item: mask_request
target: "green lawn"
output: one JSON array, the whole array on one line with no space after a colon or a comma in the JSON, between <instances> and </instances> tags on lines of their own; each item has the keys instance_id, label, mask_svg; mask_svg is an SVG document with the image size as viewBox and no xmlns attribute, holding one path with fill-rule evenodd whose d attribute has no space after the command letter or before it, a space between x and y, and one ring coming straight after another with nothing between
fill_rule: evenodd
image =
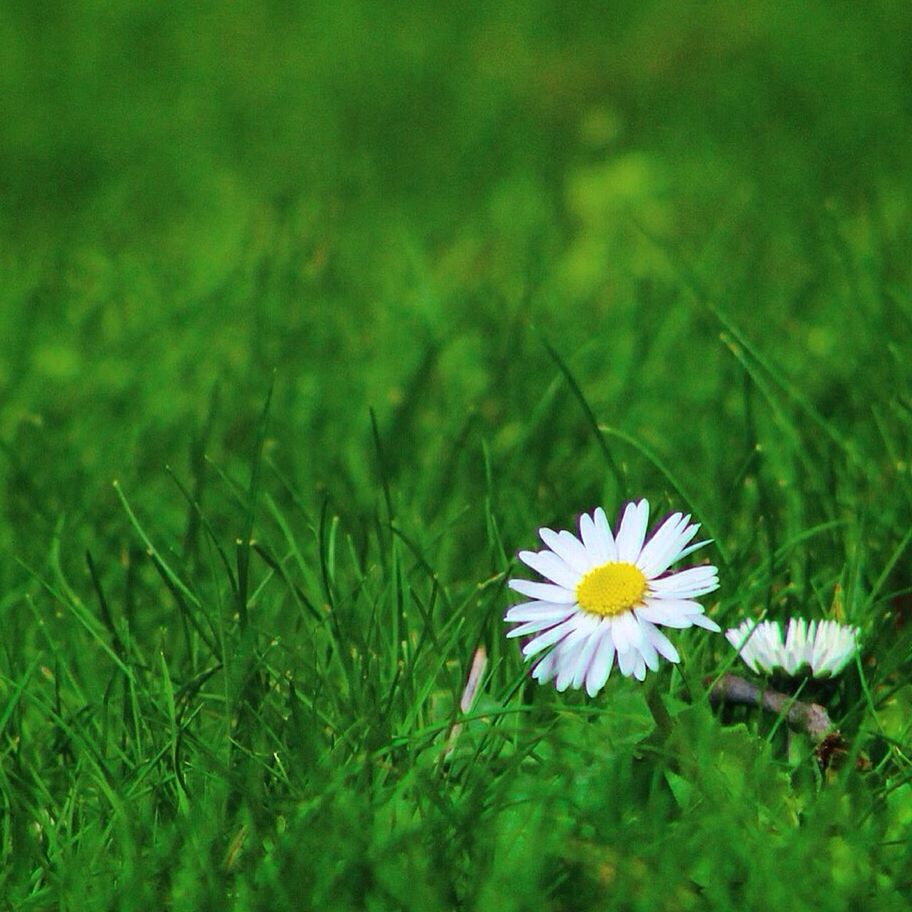
<instances>
[{"instance_id":1,"label":"green lawn","mask_svg":"<svg viewBox=\"0 0 912 912\"><path fill-rule=\"evenodd\" d=\"M905 910L912 896L912 182L912 8L897 2L625 2L457 4L223 0L177 3L12 0L0 6L0 632L0 909L18 910L622 910ZM640 682L614 673L597 698L534 683L502 616L519 598L506 587L541 526L566 529L599 504L610 515L643 496L657 517L680 508L702 522L722 585L702 602L724 630L748 617L837 619L861 627L860 656L820 697L849 744L844 763L822 771L809 738L770 712L709 705L708 686L726 670L752 677L720 633L671 631L683 660ZM459 701L478 648L488 660L475 705L464 714ZM658 729L645 699L653 686L671 721Z\"/></svg>"}]
</instances>

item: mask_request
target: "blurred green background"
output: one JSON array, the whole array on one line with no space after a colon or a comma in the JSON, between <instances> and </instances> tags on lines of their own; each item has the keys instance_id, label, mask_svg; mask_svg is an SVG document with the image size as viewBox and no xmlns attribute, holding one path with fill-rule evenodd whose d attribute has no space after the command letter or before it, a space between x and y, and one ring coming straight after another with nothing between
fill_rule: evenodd
<instances>
[{"instance_id":1,"label":"blurred green background","mask_svg":"<svg viewBox=\"0 0 912 912\"><path fill-rule=\"evenodd\" d=\"M550 360L529 327L536 326L581 372L600 418L715 466L726 454L701 452L699 427L680 424L736 409L738 368L718 339L718 325L687 298L687 274L844 430L870 419L869 388L896 389L899 368L882 342L908 340L910 46L912 19L907 3L579 3L439 4L273 3L8 2L0 9L0 190L3 248L0 435L32 470L46 509L68 508L116 476L154 486L156 470L185 451L189 429L202 425L216 384L222 408L211 448L244 440L275 368L280 446L309 484L329 481L343 494L359 496L370 404L423 461L473 410L480 437L515 435L552 376ZM558 417L552 444L556 456L568 427ZM14 515L18 531L36 517Z\"/></svg>"},{"instance_id":2,"label":"blurred green background","mask_svg":"<svg viewBox=\"0 0 912 912\"><path fill-rule=\"evenodd\" d=\"M908 515L912 502L912 258L912 6L907 2L647 2L355 3L6 0L0 6L0 602L2 614L2 848L10 894L31 908L98 889L96 908L148 908L180 896L189 908L294 908L350 890L347 909L385 877L418 908L598 908L608 888L631 908L784 908L799 893L817 909L844 908L912 882L902 845L912 813L909 759ZM826 792L812 759L768 753L772 722L730 730L689 696L671 704L695 768L644 767L638 745L652 727L635 685L613 679L611 698L594 706L519 685L520 656L503 641L504 576L541 524L567 528L579 511L646 495L656 508L691 509L716 540L723 587L712 611L723 626L760 611L843 617L863 627L867 679L848 675L831 712L874 762L872 775ZM497 711L465 770L435 779L441 744L478 644L493 660L485 707ZM260 415L273 383L255 534L265 550L252 564L249 638L233 607L235 541L246 536ZM732 658L724 644L682 637L694 682ZM340 627L328 634L318 571L336 559ZM145 553L140 526L173 566L185 592ZM131 523L111 484L116 478L139 519ZM314 879L300 896L280 892L297 877ZM96 612L97 589L108 593L110 618ZM232 853L255 835L238 869ZM171 472L203 508L189 507ZM328 851L339 865L307 866ZM687 865L666 851L670 832Z\"/></svg>"}]
</instances>

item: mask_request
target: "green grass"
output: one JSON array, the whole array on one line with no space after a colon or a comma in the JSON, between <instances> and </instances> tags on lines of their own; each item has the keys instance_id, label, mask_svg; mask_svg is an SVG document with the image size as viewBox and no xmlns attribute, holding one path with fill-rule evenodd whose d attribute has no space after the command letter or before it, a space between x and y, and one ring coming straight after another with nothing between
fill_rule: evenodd
<instances>
[{"instance_id":1,"label":"green grass","mask_svg":"<svg viewBox=\"0 0 912 912\"><path fill-rule=\"evenodd\" d=\"M906 909L912 886L912 601L912 361L910 13L903 2L478 4L241 3L68 3L9 2L0 8L0 316L0 631L0 908L13 910L590 909L661 910ZM688 509L710 533L722 588L705 602L723 627L749 616L841 617L863 629L863 653L830 694L827 707L851 745L842 770L821 773L809 742L769 715L709 708L705 683L735 664L724 638L694 629L674 636L684 661L655 678L672 726L659 736L639 683L614 675L596 700L532 683L502 622L517 550L532 546L538 527L570 528L579 512L643 496L662 512ZM467 715L458 704L477 647L489 655L480 695Z\"/></svg>"}]
</instances>

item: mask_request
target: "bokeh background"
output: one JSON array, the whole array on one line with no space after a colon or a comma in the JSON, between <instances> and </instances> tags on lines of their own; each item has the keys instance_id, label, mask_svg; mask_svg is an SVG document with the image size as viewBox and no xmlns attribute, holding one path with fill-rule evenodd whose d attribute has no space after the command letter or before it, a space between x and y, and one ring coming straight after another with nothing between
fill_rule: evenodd
<instances>
[{"instance_id":1,"label":"bokeh background","mask_svg":"<svg viewBox=\"0 0 912 912\"><path fill-rule=\"evenodd\" d=\"M103 496L113 476L155 487L155 470L187 450L188 431L203 425L216 385L222 410L209 446L233 448L245 437L276 369L278 444L309 485L328 481L344 496L360 497L369 406L419 454L448 449L471 411L477 438L514 439L553 376L553 365L530 327L552 340L581 374L601 420L643 435L656 447L713 465L727 454L701 451L701 424L740 407L739 368L718 338L720 326L688 296L692 283L724 308L803 392L846 429L871 419L867 387L895 388L898 365L882 341L908 339L910 45L912 18L905 3L578 3L438 4L274 3L7 2L0 13L0 212L3 252L0 431L51 510ZM547 480L581 456L562 415L553 415ZM13 523L35 522L34 502Z\"/></svg>"}]
</instances>

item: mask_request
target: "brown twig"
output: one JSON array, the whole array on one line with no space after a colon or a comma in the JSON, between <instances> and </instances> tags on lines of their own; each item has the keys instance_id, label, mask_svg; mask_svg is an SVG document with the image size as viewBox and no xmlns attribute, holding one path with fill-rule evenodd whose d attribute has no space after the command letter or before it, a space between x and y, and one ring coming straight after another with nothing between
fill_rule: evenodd
<instances>
[{"instance_id":1,"label":"brown twig","mask_svg":"<svg viewBox=\"0 0 912 912\"><path fill-rule=\"evenodd\" d=\"M834 727L825 708L818 704L800 701L788 695L772 690L765 690L750 681L732 674L725 674L715 685L709 693L711 703L741 704L759 706L778 715L785 715L789 723L794 727L806 731L815 743L819 743Z\"/></svg>"},{"instance_id":2,"label":"brown twig","mask_svg":"<svg viewBox=\"0 0 912 912\"><path fill-rule=\"evenodd\" d=\"M737 675L725 674L711 689L709 695L710 702L714 704L738 704L756 706L785 717L792 727L806 732L815 744L817 759L824 768L837 764L845 756L847 749L845 740L833 724L825 708L819 704L804 702L774 690L765 689Z\"/></svg>"},{"instance_id":3,"label":"brown twig","mask_svg":"<svg viewBox=\"0 0 912 912\"><path fill-rule=\"evenodd\" d=\"M487 665L487 658L484 646L479 646L475 651L466 684L460 702L460 710L464 715L470 712L475 701L484 671ZM462 723L456 723L452 727L448 736L443 756L444 761L448 760L454 752L456 743L462 730Z\"/></svg>"}]
</instances>

